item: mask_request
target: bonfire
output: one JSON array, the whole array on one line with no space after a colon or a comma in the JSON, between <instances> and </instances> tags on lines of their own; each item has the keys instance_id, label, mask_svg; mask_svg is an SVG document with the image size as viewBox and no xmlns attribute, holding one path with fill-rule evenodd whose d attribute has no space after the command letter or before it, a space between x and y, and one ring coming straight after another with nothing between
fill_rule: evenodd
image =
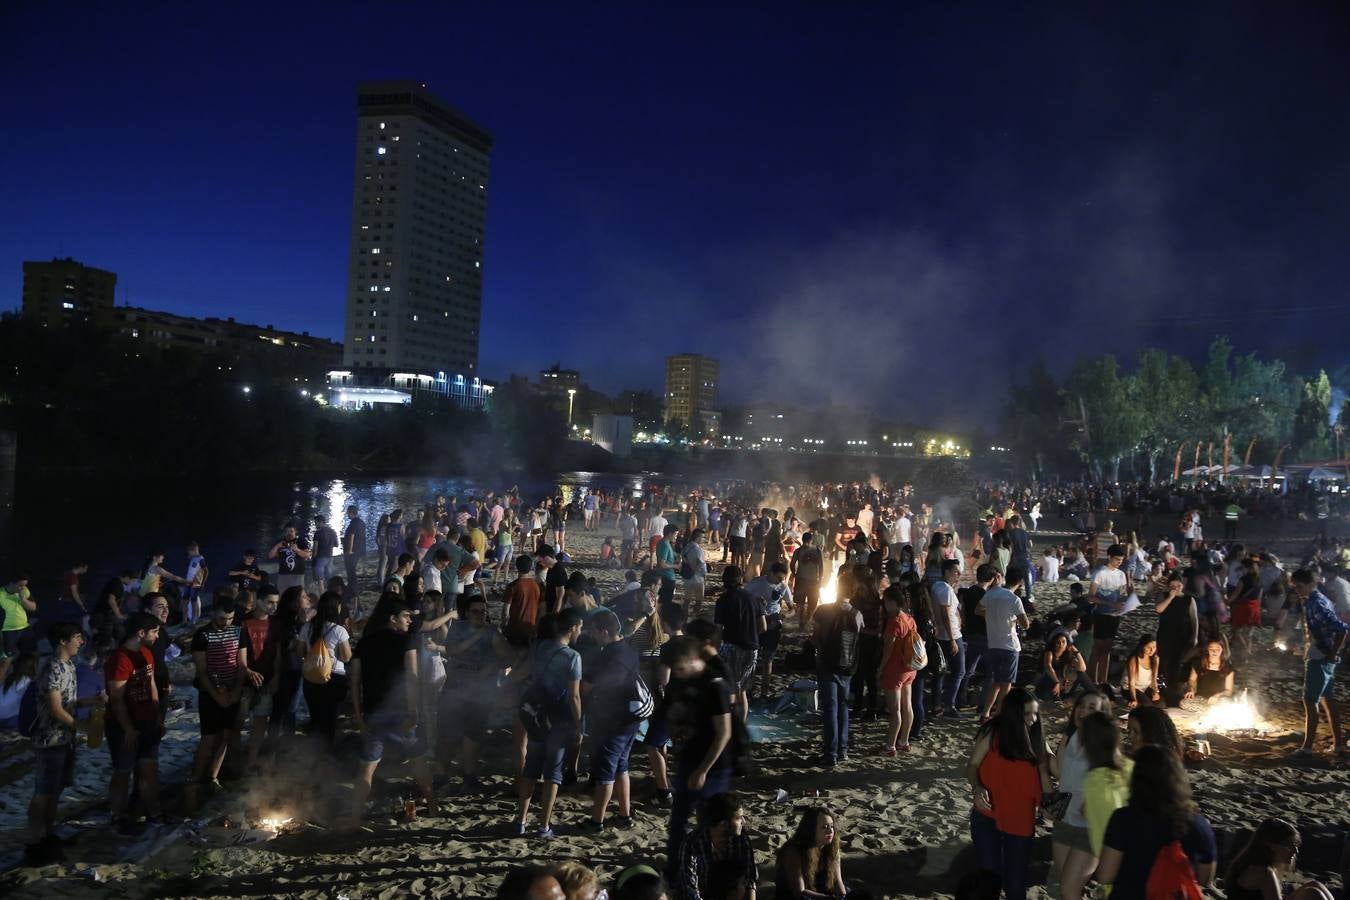
<instances>
[{"instance_id":1,"label":"bonfire","mask_svg":"<svg viewBox=\"0 0 1350 900\"><path fill-rule=\"evenodd\" d=\"M1232 733L1239 732L1257 733L1267 730L1267 722L1250 698L1248 693L1245 689L1238 698L1218 700L1212 703L1204 710L1195 727L1196 732Z\"/></svg>"}]
</instances>

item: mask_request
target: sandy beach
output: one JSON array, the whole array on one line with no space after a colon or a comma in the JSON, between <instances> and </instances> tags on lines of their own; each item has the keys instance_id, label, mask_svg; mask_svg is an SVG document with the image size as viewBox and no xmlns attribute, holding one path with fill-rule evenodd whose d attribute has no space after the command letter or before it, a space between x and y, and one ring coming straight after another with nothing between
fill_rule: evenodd
<instances>
[{"instance_id":1,"label":"sandy beach","mask_svg":"<svg viewBox=\"0 0 1350 900\"><path fill-rule=\"evenodd\" d=\"M6 896L391 898L400 896L491 897L507 870L534 861L576 859L595 868L605 883L626 866L663 857L667 810L653 803L645 754L634 753L634 827L587 837L572 827L589 813L589 792L564 788L555 815L560 837L548 842L505 835L514 804L506 735L498 731L485 750L487 791L470 797L443 796L441 816L406 822L394 813L407 772L389 764L377 776L396 788L381 795L364 829L339 835L328 827L348 796L349 772L297 803L297 784L308 780L304 765L267 784L241 779L211 800L199 818L179 828L130 842L114 837L106 825L84 828L62 866L9 870L0 882ZM747 803L747 826L760 863L762 897L772 893L774 853L806 806L822 802L836 814L843 839L845 880L893 898L950 896L961 874L974 864L968 838L969 789L962 772L976 726L973 718L932 721L910 754L891 759L878 756L885 722L855 723L851 757L831 772L818 770L819 724L813 716L791 708L777 716L759 709L751 715L759 771L738 786ZM1233 739L1209 733L1214 756L1191 769L1199 804L1216 829L1225 860L1248 829L1263 817L1278 814L1296 820L1303 834L1302 872L1337 888L1340 835L1346 824L1350 785L1346 767L1325 756L1295 764L1289 757L1301 728L1301 658L1271 651L1238 668L1238 689L1249 688L1271 725L1268 734ZM32 785L26 747L9 741L0 748L0 834L12 866ZM69 825L107 821L93 812L107 782L107 751L80 749L80 783L62 806ZM160 762L168 783L179 783L196 738L196 715L190 710L175 714ZM618 591L622 572L593 568L598 546L609 530L587 533L578 528L569 534L569 549L580 568L597 578L606 597ZM1118 658L1157 622L1150 605L1126 617L1116 649ZM1049 828L1039 829L1031 896L1046 897L1050 853ZM295 819L278 837L239 827L267 813ZM1067 583L1037 587L1038 610L1051 610L1067 598ZM1065 718L1062 706L1042 705L1048 731L1057 731ZM1027 682L1041 642L1027 640L1021 675ZM802 635L790 626L783 643L790 650ZM804 676L785 672L774 677L781 686ZM1269 647L1271 631L1265 630L1257 646ZM1336 699L1347 700L1343 675Z\"/></svg>"}]
</instances>

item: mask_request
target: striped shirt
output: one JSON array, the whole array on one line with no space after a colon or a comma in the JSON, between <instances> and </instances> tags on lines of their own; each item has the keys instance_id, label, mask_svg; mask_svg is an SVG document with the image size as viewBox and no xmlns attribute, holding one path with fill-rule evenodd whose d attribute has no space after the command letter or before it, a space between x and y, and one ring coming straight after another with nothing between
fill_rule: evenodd
<instances>
[{"instance_id":1,"label":"striped shirt","mask_svg":"<svg viewBox=\"0 0 1350 900\"><path fill-rule=\"evenodd\" d=\"M206 677L216 688L233 688L237 683L239 672L238 656L241 640L241 628L237 624L218 628L213 623L197 631L193 638L191 648L192 652L204 652L206 656Z\"/></svg>"}]
</instances>

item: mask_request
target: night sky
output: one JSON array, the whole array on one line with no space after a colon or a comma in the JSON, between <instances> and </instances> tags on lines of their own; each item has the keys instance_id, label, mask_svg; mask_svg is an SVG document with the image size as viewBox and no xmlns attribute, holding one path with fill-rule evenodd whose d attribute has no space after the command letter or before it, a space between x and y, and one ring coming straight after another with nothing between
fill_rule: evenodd
<instances>
[{"instance_id":1,"label":"night sky","mask_svg":"<svg viewBox=\"0 0 1350 900\"><path fill-rule=\"evenodd\" d=\"M119 273L119 301L194 315L223 315L342 339L358 80L417 78L493 132L481 361L489 379L562 361L598 389L660 388L665 354L696 350L722 359L724 399L849 404L931 424L967 424L1000 408L1005 383L1040 357L1061 372L1079 355L1157 344L1198 357L1214 333L1230 333L1239 349L1286 355L1298 369L1338 365L1350 309L1350 14L1344 4L775 4L733 11L589 4L577 15L492 4L274 4L203 14L196 4L133 4L151 12L85 11L36 2L5 5L0 24L6 90L0 259L6 306L19 306L22 260L68 256Z\"/></svg>"}]
</instances>

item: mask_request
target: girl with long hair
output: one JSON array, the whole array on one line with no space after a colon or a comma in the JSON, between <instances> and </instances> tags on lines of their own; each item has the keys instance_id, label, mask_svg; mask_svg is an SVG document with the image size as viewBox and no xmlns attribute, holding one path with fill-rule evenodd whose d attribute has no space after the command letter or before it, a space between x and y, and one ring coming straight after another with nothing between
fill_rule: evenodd
<instances>
[{"instance_id":1,"label":"girl with long hair","mask_svg":"<svg viewBox=\"0 0 1350 900\"><path fill-rule=\"evenodd\" d=\"M776 897L782 900L835 900L846 895L841 868L840 840L835 818L827 808L816 806L805 810L794 832L784 843L777 855Z\"/></svg>"},{"instance_id":2,"label":"girl with long hair","mask_svg":"<svg viewBox=\"0 0 1350 900\"><path fill-rule=\"evenodd\" d=\"M1120 731L1108 712L1097 712L1085 717L1081 725L1082 745L1088 760L1089 770L1083 781L1084 804L1093 859L1099 858L1108 821L1115 810L1124 806L1129 795L1129 779L1134 764L1121 753Z\"/></svg>"},{"instance_id":3,"label":"girl with long hair","mask_svg":"<svg viewBox=\"0 0 1350 900\"><path fill-rule=\"evenodd\" d=\"M890 719L887 737L881 752L888 757L910 749L909 740L914 720L912 692L917 673L911 666L913 643L920 640L916 623L908 611L909 600L904 590L898 584L887 588L884 594L887 623L884 629L883 645L877 675Z\"/></svg>"},{"instance_id":4,"label":"girl with long hair","mask_svg":"<svg viewBox=\"0 0 1350 900\"><path fill-rule=\"evenodd\" d=\"M1205 644L1204 652L1192 662L1183 700L1198 698L1204 701L1210 701L1233 696L1235 683L1235 671L1228 657L1227 649L1221 641L1211 640Z\"/></svg>"},{"instance_id":5,"label":"girl with long hair","mask_svg":"<svg viewBox=\"0 0 1350 900\"><path fill-rule=\"evenodd\" d=\"M942 564L946 557L943 552L944 534L936 530L930 537L925 555L923 570L923 581L930 586L941 580Z\"/></svg>"},{"instance_id":6,"label":"girl with long hair","mask_svg":"<svg viewBox=\"0 0 1350 900\"><path fill-rule=\"evenodd\" d=\"M1052 634L1047 640L1042 656L1042 671L1038 677L1035 690L1039 699L1046 702L1067 699L1077 682L1085 675L1086 663L1069 639L1068 632L1059 631Z\"/></svg>"},{"instance_id":7,"label":"girl with long hair","mask_svg":"<svg viewBox=\"0 0 1350 900\"><path fill-rule=\"evenodd\" d=\"M1156 706L1139 706L1128 713L1127 736L1135 756L1143 747L1156 746L1175 754L1180 758L1183 748L1180 736L1172 719L1163 708Z\"/></svg>"},{"instance_id":8,"label":"girl with long hair","mask_svg":"<svg viewBox=\"0 0 1350 900\"><path fill-rule=\"evenodd\" d=\"M1230 900L1281 900L1283 893L1283 879L1294 871L1301 842L1301 837L1296 827L1284 819L1272 818L1265 820L1258 826L1248 842L1231 861L1224 880L1225 896ZM1289 900L1332 900L1333 894L1319 882L1313 881L1305 884L1289 895Z\"/></svg>"},{"instance_id":9,"label":"girl with long hair","mask_svg":"<svg viewBox=\"0 0 1350 900\"><path fill-rule=\"evenodd\" d=\"M929 665L916 673L911 688L911 701L913 713L913 723L909 738L910 743L920 739L926 720L925 695L929 680L937 680L938 655L942 652L938 645L930 595L925 584L917 579L908 584L909 610L919 635L929 652Z\"/></svg>"},{"instance_id":10,"label":"girl with long hair","mask_svg":"<svg viewBox=\"0 0 1350 900\"><path fill-rule=\"evenodd\" d=\"M332 660L332 673L327 683L317 683L307 680L303 680L303 694L310 712L312 729L320 738L326 751L335 746L338 711L347 694L346 665L351 659L350 635L342 623L343 612L341 595L335 592L326 592L320 596L314 617L299 628L299 643L303 648L302 657L319 641L323 642Z\"/></svg>"},{"instance_id":11,"label":"girl with long hair","mask_svg":"<svg viewBox=\"0 0 1350 900\"><path fill-rule=\"evenodd\" d=\"M1123 688L1130 709L1143 705L1159 705L1162 701L1158 682L1159 666L1157 655L1157 640L1152 634L1145 634L1140 637L1126 664Z\"/></svg>"},{"instance_id":12,"label":"girl with long hair","mask_svg":"<svg viewBox=\"0 0 1350 900\"><path fill-rule=\"evenodd\" d=\"M269 637L279 652L277 658L283 661L275 674L278 680L278 687L273 699L273 709L269 729L285 746L295 734L302 680L301 667L305 647L300 640L300 630L310 617L310 597L301 586L295 584L282 593L276 613L273 617Z\"/></svg>"},{"instance_id":13,"label":"girl with long hair","mask_svg":"<svg viewBox=\"0 0 1350 900\"><path fill-rule=\"evenodd\" d=\"M1084 789L1084 781L1090 767L1081 732L1082 723L1092 714L1111 712L1110 698L1098 691L1092 690L1079 695L1069 715L1057 753L1049 761L1050 773L1058 779L1058 790L1069 797L1064 813L1055 824L1052 834L1052 852L1055 870L1059 873L1062 900L1080 900L1087 882L1098 862L1089 838Z\"/></svg>"},{"instance_id":14,"label":"girl with long hair","mask_svg":"<svg viewBox=\"0 0 1350 900\"><path fill-rule=\"evenodd\" d=\"M971 833L979 868L999 876L1007 900L1025 900L1037 813L1043 791L1049 788L1048 754L1042 732L1038 701L1025 687L1010 691L995 716L981 726L966 771L972 790Z\"/></svg>"},{"instance_id":15,"label":"girl with long hair","mask_svg":"<svg viewBox=\"0 0 1350 900\"><path fill-rule=\"evenodd\" d=\"M1145 746L1135 754L1127 806L1113 812L1106 828L1097 875L1098 882L1111 887L1111 896L1117 900L1145 897L1148 882L1159 852L1173 842L1179 842L1192 867L1197 882L1203 887L1212 881L1217 861L1217 845L1212 826L1198 811L1179 754L1158 746ZM1165 715L1161 709L1147 707Z\"/></svg>"}]
</instances>

